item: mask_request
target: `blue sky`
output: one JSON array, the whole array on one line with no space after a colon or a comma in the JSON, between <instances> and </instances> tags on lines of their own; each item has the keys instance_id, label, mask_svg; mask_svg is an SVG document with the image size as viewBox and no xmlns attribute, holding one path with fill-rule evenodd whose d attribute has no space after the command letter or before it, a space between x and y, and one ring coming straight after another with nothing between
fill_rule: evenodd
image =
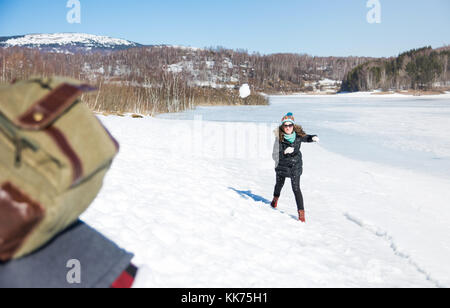
<instances>
[{"instance_id":1,"label":"blue sky","mask_svg":"<svg viewBox=\"0 0 450 308\"><path fill-rule=\"evenodd\" d=\"M366 16L370 9L366 7L367 0L164 0L81 0L81 24L69 24L65 18L69 10L66 6L68 0L0 0L0 36L35 33L79 32L123 38L144 44L173 44L199 47L222 46L235 49L240 48L263 53L291 52L322 56L394 56L404 51L428 45L439 47L450 43L450 0L378 0L381 4L381 24L371 24L367 22Z\"/></svg>"}]
</instances>

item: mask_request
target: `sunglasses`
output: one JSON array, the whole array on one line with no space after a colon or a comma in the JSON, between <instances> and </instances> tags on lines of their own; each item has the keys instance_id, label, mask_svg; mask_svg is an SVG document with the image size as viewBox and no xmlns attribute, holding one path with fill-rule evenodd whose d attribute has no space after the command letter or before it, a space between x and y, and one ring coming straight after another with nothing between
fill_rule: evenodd
<instances>
[{"instance_id":1,"label":"sunglasses","mask_svg":"<svg viewBox=\"0 0 450 308\"><path fill-rule=\"evenodd\" d=\"M295 126L292 124L288 124L283 126L286 128L291 128Z\"/></svg>"}]
</instances>

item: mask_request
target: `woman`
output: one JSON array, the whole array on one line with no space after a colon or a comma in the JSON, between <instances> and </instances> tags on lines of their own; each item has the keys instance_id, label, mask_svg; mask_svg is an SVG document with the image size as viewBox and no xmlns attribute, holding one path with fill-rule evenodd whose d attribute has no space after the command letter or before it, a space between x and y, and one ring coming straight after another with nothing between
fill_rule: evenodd
<instances>
[{"instance_id":1,"label":"woman","mask_svg":"<svg viewBox=\"0 0 450 308\"><path fill-rule=\"evenodd\" d=\"M302 142L310 143L315 142L319 142L319 138L315 135L307 135L303 130L301 126L295 124L295 119L292 113L289 113L283 117L281 126L276 131L276 137L273 154L273 158L276 163L276 183L274 195L274 198L271 204L272 208L277 208L280 195L285 182L286 178L290 178L292 183L292 188L295 195L300 221L305 223L305 214L303 200L303 196L300 187L300 178L303 172L303 165L302 154L300 150Z\"/></svg>"}]
</instances>

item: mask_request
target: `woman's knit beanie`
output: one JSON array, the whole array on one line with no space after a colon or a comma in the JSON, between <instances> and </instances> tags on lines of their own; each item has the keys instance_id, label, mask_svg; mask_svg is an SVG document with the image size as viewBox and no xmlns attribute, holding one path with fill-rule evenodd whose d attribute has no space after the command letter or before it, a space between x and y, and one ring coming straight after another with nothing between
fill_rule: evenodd
<instances>
[{"instance_id":1,"label":"woman's knit beanie","mask_svg":"<svg viewBox=\"0 0 450 308\"><path fill-rule=\"evenodd\" d=\"M282 125L287 122L292 122L290 123L295 124L295 119L292 113L287 113L282 119Z\"/></svg>"}]
</instances>

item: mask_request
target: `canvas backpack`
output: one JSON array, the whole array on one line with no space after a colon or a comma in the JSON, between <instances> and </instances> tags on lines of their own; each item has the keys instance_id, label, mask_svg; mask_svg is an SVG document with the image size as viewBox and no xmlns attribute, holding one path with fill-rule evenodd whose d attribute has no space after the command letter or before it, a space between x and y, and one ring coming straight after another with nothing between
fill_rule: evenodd
<instances>
[{"instance_id":1,"label":"canvas backpack","mask_svg":"<svg viewBox=\"0 0 450 308\"><path fill-rule=\"evenodd\" d=\"M24 256L43 246L57 234L75 222L96 197L102 185L103 179L119 149L119 145L97 118L81 100L82 93L94 89L75 80L54 77L52 78L35 78L0 87L0 261L6 261Z\"/></svg>"}]
</instances>

